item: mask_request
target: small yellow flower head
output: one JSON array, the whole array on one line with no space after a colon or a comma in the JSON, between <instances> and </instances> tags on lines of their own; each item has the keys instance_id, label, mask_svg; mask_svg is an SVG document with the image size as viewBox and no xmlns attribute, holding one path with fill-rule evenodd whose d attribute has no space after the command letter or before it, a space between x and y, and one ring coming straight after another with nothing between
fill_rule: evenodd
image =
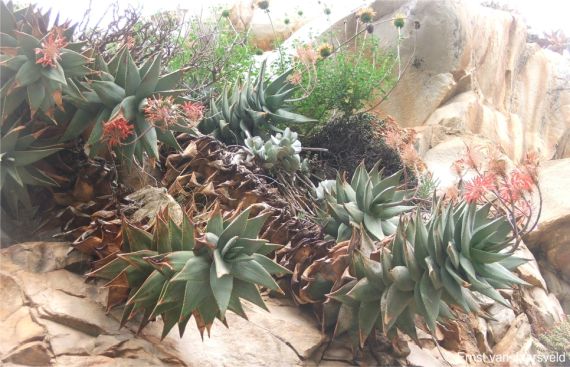
<instances>
[{"instance_id":1,"label":"small yellow flower head","mask_svg":"<svg viewBox=\"0 0 570 367\"><path fill-rule=\"evenodd\" d=\"M318 48L317 51L320 57L324 59L325 58L331 55L333 51L333 46L328 43L323 43L325 44L321 44Z\"/></svg>"},{"instance_id":2,"label":"small yellow flower head","mask_svg":"<svg viewBox=\"0 0 570 367\"><path fill-rule=\"evenodd\" d=\"M258 1L257 2L257 6L262 10L267 10L269 7L269 0L260 0Z\"/></svg>"},{"instance_id":3,"label":"small yellow flower head","mask_svg":"<svg viewBox=\"0 0 570 367\"><path fill-rule=\"evenodd\" d=\"M366 8L361 8L357 13L357 15L363 23L371 23L376 15L376 12L370 7L364 7Z\"/></svg>"},{"instance_id":4,"label":"small yellow flower head","mask_svg":"<svg viewBox=\"0 0 570 367\"><path fill-rule=\"evenodd\" d=\"M394 20L394 26L396 26L398 28L403 28L405 24L405 15L399 13L395 15Z\"/></svg>"}]
</instances>

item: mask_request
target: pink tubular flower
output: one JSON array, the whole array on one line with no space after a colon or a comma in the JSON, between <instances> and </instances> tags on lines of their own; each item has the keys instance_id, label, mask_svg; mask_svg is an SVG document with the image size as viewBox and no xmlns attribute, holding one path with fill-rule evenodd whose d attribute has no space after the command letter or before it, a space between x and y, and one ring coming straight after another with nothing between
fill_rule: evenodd
<instances>
[{"instance_id":1,"label":"pink tubular flower","mask_svg":"<svg viewBox=\"0 0 570 367\"><path fill-rule=\"evenodd\" d=\"M317 62L318 56L316 52L313 48L312 45L309 44L296 48L297 56L301 62L302 63L306 65L313 65Z\"/></svg>"},{"instance_id":2,"label":"pink tubular flower","mask_svg":"<svg viewBox=\"0 0 570 367\"><path fill-rule=\"evenodd\" d=\"M184 110L184 115L191 121L195 123L200 121L203 117L204 115L204 111L205 107L202 103L198 102L186 101L182 106L183 112Z\"/></svg>"},{"instance_id":3,"label":"pink tubular flower","mask_svg":"<svg viewBox=\"0 0 570 367\"><path fill-rule=\"evenodd\" d=\"M60 59L60 55L61 49L67 45L65 38L61 34L61 30L55 27L46 37L44 41L43 40L41 44L42 48L36 48L35 51L36 55L41 55L41 57L36 60L36 64L40 64L44 67L56 67L56 61Z\"/></svg>"},{"instance_id":4,"label":"pink tubular flower","mask_svg":"<svg viewBox=\"0 0 570 367\"><path fill-rule=\"evenodd\" d=\"M111 148L122 143L126 139L133 134L133 127L121 114L115 118L105 123L103 127L103 140L107 141L108 146Z\"/></svg>"},{"instance_id":5,"label":"pink tubular flower","mask_svg":"<svg viewBox=\"0 0 570 367\"><path fill-rule=\"evenodd\" d=\"M486 193L496 188L494 183L495 179L494 175L488 174L482 176L478 176L471 181L465 184L464 193L464 197L467 202L472 203L476 202L483 198Z\"/></svg>"},{"instance_id":6,"label":"pink tubular flower","mask_svg":"<svg viewBox=\"0 0 570 367\"><path fill-rule=\"evenodd\" d=\"M519 170L516 170L511 173L510 183L514 190L521 192L531 192L533 189L534 182L531 176Z\"/></svg>"}]
</instances>

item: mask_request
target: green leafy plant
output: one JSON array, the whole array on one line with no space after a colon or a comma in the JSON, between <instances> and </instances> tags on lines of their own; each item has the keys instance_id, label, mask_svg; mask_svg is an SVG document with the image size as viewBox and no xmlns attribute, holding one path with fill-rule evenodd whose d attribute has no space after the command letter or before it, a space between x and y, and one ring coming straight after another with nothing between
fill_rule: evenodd
<instances>
[{"instance_id":1,"label":"green leafy plant","mask_svg":"<svg viewBox=\"0 0 570 367\"><path fill-rule=\"evenodd\" d=\"M190 132L189 126L179 122L176 116L167 121L154 121L144 113L150 99L177 95L183 91L174 89L178 84L184 71L180 69L165 75L161 75L161 57L157 55L146 60L141 67L136 66L127 47L123 47L108 63L98 56L95 63L98 79L82 82L71 82L66 90L65 99L75 105L78 109L62 137L62 140L75 138L91 126L92 129L87 142L87 146L93 156L101 147L105 137L105 123L115 122L126 131L118 135L111 145L122 159L130 160L133 156L141 163L145 152L152 158L158 159L158 140L176 149L180 148L172 132Z\"/></svg>"},{"instance_id":2,"label":"green leafy plant","mask_svg":"<svg viewBox=\"0 0 570 367\"><path fill-rule=\"evenodd\" d=\"M194 97L204 97L207 93L220 94L225 86L242 77L250 71L251 75L257 75L259 69L254 63L257 49L252 43L250 33L246 30L236 29L231 20L223 14L231 15L228 9L219 9L212 9L212 13L218 13L222 16L215 21L209 21L198 17L190 19L186 25L189 29L186 36L178 39L180 52L176 53L168 65L169 69L173 70L190 66L194 72L185 76L184 81Z\"/></svg>"},{"instance_id":3,"label":"green leafy plant","mask_svg":"<svg viewBox=\"0 0 570 367\"><path fill-rule=\"evenodd\" d=\"M395 78L391 75L395 60L393 55L382 50L379 46L378 40L371 36L361 43L358 50L352 50L344 48L330 56L318 60L315 65L316 82L310 94L305 98L295 103L295 111L318 120L321 124L327 121L336 110L342 114L349 116L363 108L367 103L385 94L395 82ZM303 79L308 81L307 70Z\"/></svg>"},{"instance_id":4,"label":"green leafy plant","mask_svg":"<svg viewBox=\"0 0 570 367\"><path fill-rule=\"evenodd\" d=\"M23 203L25 207L31 207L32 205L27 189L27 185L56 186L57 184L53 179L40 169L35 167L34 163L60 150L60 148L54 147L41 147L35 146L35 143L43 131L39 131L34 134L20 135L26 129L23 125L11 130L0 138L0 190L2 193L3 200L12 213L18 214L19 204Z\"/></svg>"},{"instance_id":5,"label":"green leafy plant","mask_svg":"<svg viewBox=\"0 0 570 367\"><path fill-rule=\"evenodd\" d=\"M265 142L258 136L253 137L245 140L245 146L257 157L261 160L263 167L269 170L284 170L288 172L294 172L300 170L304 165L305 167L309 164L305 161L302 162L299 154L301 151L301 143L297 138L297 133L293 132L287 127L283 132L273 135Z\"/></svg>"},{"instance_id":6,"label":"green leafy plant","mask_svg":"<svg viewBox=\"0 0 570 367\"><path fill-rule=\"evenodd\" d=\"M0 95L2 106L2 128L11 127L21 118L21 114L27 112L32 119L38 112L55 122L54 118L55 108L63 110L62 93L67 84L68 79L86 76L89 72L88 64L92 61L87 55L89 51L82 52L83 43L70 43L74 28L56 24L49 29L49 13L42 14L31 6L14 11L12 3L0 2L1 18L1 36L0 65L2 86L0 90Z\"/></svg>"},{"instance_id":7,"label":"green leafy plant","mask_svg":"<svg viewBox=\"0 0 570 367\"><path fill-rule=\"evenodd\" d=\"M380 251L380 260L376 261L356 250L352 259L350 279L327 296L340 303L335 329L336 334L348 331L353 337L353 343L362 345L375 328L394 337L396 328L417 340L415 325L415 315L420 315L430 331L434 334L437 321L455 318L456 314L449 306L454 304L466 312L484 313L473 294L475 290L510 308L510 305L497 290L517 285L528 285L510 271L528 260L512 256L512 252L504 251L512 244L511 226L505 217L489 218L490 204L481 207L463 202L458 205L444 207L441 201L435 204L430 218L425 225L418 210L413 218L401 218L391 248L383 247Z\"/></svg>"},{"instance_id":8,"label":"green leafy plant","mask_svg":"<svg viewBox=\"0 0 570 367\"><path fill-rule=\"evenodd\" d=\"M404 205L407 191L397 190L401 176L401 170L386 178L382 178L377 164L368 172L362 162L356 170L350 183L342 176L338 176L335 183L330 182L325 184L323 191L325 211L323 222L326 233L334 238L339 242L350 239L353 226L360 227L362 226L369 236L376 240L381 240L385 237L394 233L398 224L400 214L413 209L413 206Z\"/></svg>"},{"instance_id":9,"label":"green leafy plant","mask_svg":"<svg viewBox=\"0 0 570 367\"><path fill-rule=\"evenodd\" d=\"M282 291L270 274L284 274L289 272L265 256L279 247L257 237L267 218L264 214L249 219L250 209L246 209L229 219L224 219L217 209L209 219L204 232L200 237L195 237L194 228L188 216L184 215L179 225L166 213L159 214L152 235L125 222L123 227L125 252L106 265L90 274L95 277L109 280L108 286L111 290L108 306L115 306L116 294L126 287L130 289L123 314L122 325L137 314L142 313L141 329L153 318L160 315L164 322L163 339L177 323L182 336L189 320L194 315L201 334L210 328L215 318L225 322L227 309L247 318L240 299L248 300L262 308L267 309L260 295L258 287L262 286L275 291Z\"/></svg>"},{"instance_id":10,"label":"green leafy plant","mask_svg":"<svg viewBox=\"0 0 570 367\"><path fill-rule=\"evenodd\" d=\"M289 111L290 105L290 99L297 88L288 81L288 77L292 71L292 68L268 83L265 79L266 62L264 60L259 74L253 82L248 78L243 86L238 80L231 90L225 89L218 101L212 101L209 114L197 126L202 133L209 134L226 143L233 144L243 144L245 139L256 136L263 138L268 138L269 132L282 132L276 124L305 123L315 121L304 116Z\"/></svg>"},{"instance_id":11,"label":"green leafy plant","mask_svg":"<svg viewBox=\"0 0 570 367\"><path fill-rule=\"evenodd\" d=\"M6 3L2 1L0 5L1 20L0 25L0 79L1 83L0 94L1 113L0 128L1 135L0 140L0 189L4 208L11 215L18 216L21 203L28 209L32 207L27 186L54 186L58 183L43 170L37 167L37 163L60 150L62 146L56 146L57 139L53 139L59 128L69 122L69 114L74 111L72 106L67 106L62 98L68 83L75 79L84 77L91 71L88 67L92 60L89 56L90 50L83 50L84 44L71 42L74 29L66 24L55 23L50 26L49 12L43 14L32 6L16 10L11 2Z\"/></svg>"}]
</instances>

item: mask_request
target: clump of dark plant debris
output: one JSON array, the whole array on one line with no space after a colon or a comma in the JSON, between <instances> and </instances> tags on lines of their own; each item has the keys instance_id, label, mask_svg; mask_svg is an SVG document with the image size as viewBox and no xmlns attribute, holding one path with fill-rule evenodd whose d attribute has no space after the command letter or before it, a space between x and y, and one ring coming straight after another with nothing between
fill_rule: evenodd
<instances>
[{"instance_id":1,"label":"clump of dark plant debris","mask_svg":"<svg viewBox=\"0 0 570 367\"><path fill-rule=\"evenodd\" d=\"M383 134L384 121L368 113L363 113L347 117L341 116L330 121L318 131L307 139L303 146L327 149L326 151L318 152L317 157L319 164L314 166L320 169L319 174L327 178L334 178L337 172L346 172L347 177L351 177L361 161L365 161L365 166L369 171L378 161L380 167L384 169L384 175L388 176L404 168L405 164L397 150L390 146L384 141ZM406 166L404 179L409 187L414 187L417 181L414 172Z\"/></svg>"}]
</instances>

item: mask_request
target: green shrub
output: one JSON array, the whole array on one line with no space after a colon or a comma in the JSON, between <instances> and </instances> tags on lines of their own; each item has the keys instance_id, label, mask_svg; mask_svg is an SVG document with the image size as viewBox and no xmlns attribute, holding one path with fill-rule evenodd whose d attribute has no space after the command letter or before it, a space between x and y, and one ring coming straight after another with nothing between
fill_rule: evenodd
<instances>
[{"instance_id":1,"label":"green shrub","mask_svg":"<svg viewBox=\"0 0 570 367\"><path fill-rule=\"evenodd\" d=\"M393 55L381 49L377 39L371 36L364 40L357 51L345 48L329 57L316 61L316 85L308 97L296 103L296 112L317 119L322 123L328 120L336 111L346 115L351 115L364 107L368 101L372 101L385 94L395 82L395 78L391 75L395 59Z\"/></svg>"},{"instance_id":2,"label":"green shrub","mask_svg":"<svg viewBox=\"0 0 570 367\"><path fill-rule=\"evenodd\" d=\"M567 319L559 324L555 327L539 336L540 341L544 344L547 349L552 352L561 354L565 353L567 359L570 359L570 320Z\"/></svg>"},{"instance_id":3,"label":"green shrub","mask_svg":"<svg viewBox=\"0 0 570 367\"><path fill-rule=\"evenodd\" d=\"M192 65L194 71L184 79L193 93L198 96L203 93L213 92L220 93L225 85L241 78L250 71L252 75L256 75L256 68L252 69L257 49L252 43L248 32L236 30L230 22L229 18L221 16L216 22L208 22L194 17L188 25L189 29L188 36L184 39L180 40L181 52L170 61L169 68L173 70Z\"/></svg>"}]
</instances>

